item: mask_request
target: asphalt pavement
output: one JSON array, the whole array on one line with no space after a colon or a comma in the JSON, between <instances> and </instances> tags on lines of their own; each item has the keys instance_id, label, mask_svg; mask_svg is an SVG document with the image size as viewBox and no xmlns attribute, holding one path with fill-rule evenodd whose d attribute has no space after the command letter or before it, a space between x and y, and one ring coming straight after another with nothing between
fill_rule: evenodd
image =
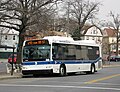
<instances>
[{"instance_id":1,"label":"asphalt pavement","mask_svg":"<svg viewBox=\"0 0 120 92\"><path fill-rule=\"evenodd\" d=\"M22 78L22 73L20 72L14 72L13 74L5 72L0 72L0 80L7 79L13 79L18 78ZM112 67L120 67L120 62L107 62L106 60L106 64L103 65L103 68ZM1 61L0 59L0 64L3 64L8 61L5 60Z\"/></svg>"}]
</instances>

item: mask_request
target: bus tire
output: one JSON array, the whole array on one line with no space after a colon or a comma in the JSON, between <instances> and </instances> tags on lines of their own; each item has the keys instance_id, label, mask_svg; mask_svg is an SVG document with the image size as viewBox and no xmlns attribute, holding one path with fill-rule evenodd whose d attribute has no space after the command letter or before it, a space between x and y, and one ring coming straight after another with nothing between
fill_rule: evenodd
<instances>
[{"instance_id":1,"label":"bus tire","mask_svg":"<svg viewBox=\"0 0 120 92\"><path fill-rule=\"evenodd\" d=\"M66 69L64 65L61 65L60 67L60 71L59 69L60 73L59 74L61 77L66 75Z\"/></svg>"},{"instance_id":2,"label":"bus tire","mask_svg":"<svg viewBox=\"0 0 120 92\"><path fill-rule=\"evenodd\" d=\"M92 64L91 65L90 71L85 72L88 74L94 74L96 70L95 71L95 66L96 65Z\"/></svg>"}]
</instances>

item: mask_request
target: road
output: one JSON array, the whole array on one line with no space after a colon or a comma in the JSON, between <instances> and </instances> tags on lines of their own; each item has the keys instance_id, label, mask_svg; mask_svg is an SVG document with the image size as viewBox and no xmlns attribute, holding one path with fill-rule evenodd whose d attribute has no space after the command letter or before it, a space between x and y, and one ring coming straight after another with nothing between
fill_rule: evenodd
<instances>
[{"instance_id":1,"label":"road","mask_svg":"<svg viewBox=\"0 0 120 92\"><path fill-rule=\"evenodd\" d=\"M37 77L27 76L23 78L19 79L14 79L0 80L0 92L120 92L120 66L115 66L117 67L110 67L104 68L96 73L94 74L88 74L90 75L82 74L78 74L64 77L52 76L43 76Z\"/></svg>"}]
</instances>

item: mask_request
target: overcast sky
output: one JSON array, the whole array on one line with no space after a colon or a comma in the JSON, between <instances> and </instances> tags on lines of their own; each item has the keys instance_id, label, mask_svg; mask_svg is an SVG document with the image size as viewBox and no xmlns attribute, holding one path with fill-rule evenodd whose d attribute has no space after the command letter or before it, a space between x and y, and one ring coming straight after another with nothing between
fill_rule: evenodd
<instances>
[{"instance_id":1,"label":"overcast sky","mask_svg":"<svg viewBox=\"0 0 120 92\"><path fill-rule=\"evenodd\" d=\"M100 8L99 13L97 16L99 19L100 20L104 20L108 21L109 18L109 22L111 17L110 18L109 14L111 10L114 14L115 12L115 16L116 14L120 14L120 0L91 0L89 1L96 2L94 1L102 3L100 4L102 5L98 8ZM63 9L61 12L61 16L62 14Z\"/></svg>"},{"instance_id":2,"label":"overcast sky","mask_svg":"<svg viewBox=\"0 0 120 92\"><path fill-rule=\"evenodd\" d=\"M108 15L109 12L112 11L116 14L120 14L120 0L94 0L100 2L101 2L102 5L100 7L100 11L98 17L101 21L101 19L104 20L105 20L109 18ZM92 1L93 0L91 0L91 1Z\"/></svg>"}]
</instances>

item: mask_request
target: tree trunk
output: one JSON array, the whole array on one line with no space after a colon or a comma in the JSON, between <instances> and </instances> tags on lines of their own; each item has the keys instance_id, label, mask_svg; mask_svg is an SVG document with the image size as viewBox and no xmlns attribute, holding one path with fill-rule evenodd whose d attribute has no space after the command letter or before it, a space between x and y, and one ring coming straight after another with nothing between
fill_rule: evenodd
<instances>
[{"instance_id":1,"label":"tree trunk","mask_svg":"<svg viewBox=\"0 0 120 92\"><path fill-rule=\"evenodd\" d=\"M118 49L119 45L118 47L119 41L117 36L116 48L116 54L118 57L119 51Z\"/></svg>"},{"instance_id":2,"label":"tree trunk","mask_svg":"<svg viewBox=\"0 0 120 92\"><path fill-rule=\"evenodd\" d=\"M79 24L79 27L78 27L79 33L78 33L79 34L79 40L81 40L82 34L81 34L82 28L83 26L81 26L81 24ZM79 22L80 23L80 22Z\"/></svg>"},{"instance_id":3,"label":"tree trunk","mask_svg":"<svg viewBox=\"0 0 120 92\"><path fill-rule=\"evenodd\" d=\"M22 51L23 53L22 49L25 37L24 39L24 33L20 33L19 36L19 42L17 50L17 62L19 65L22 61Z\"/></svg>"},{"instance_id":4,"label":"tree trunk","mask_svg":"<svg viewBox=\"0 0 120 92\"><path fill-rule=\"evenodd\" d=\"M116 40L117 38L116 45L116 56L118 56L119 52L118 47L119 49L119 33L118 35L119 31L119 27L117 27L117 35Z\"/></svg>"}]
</instances>

